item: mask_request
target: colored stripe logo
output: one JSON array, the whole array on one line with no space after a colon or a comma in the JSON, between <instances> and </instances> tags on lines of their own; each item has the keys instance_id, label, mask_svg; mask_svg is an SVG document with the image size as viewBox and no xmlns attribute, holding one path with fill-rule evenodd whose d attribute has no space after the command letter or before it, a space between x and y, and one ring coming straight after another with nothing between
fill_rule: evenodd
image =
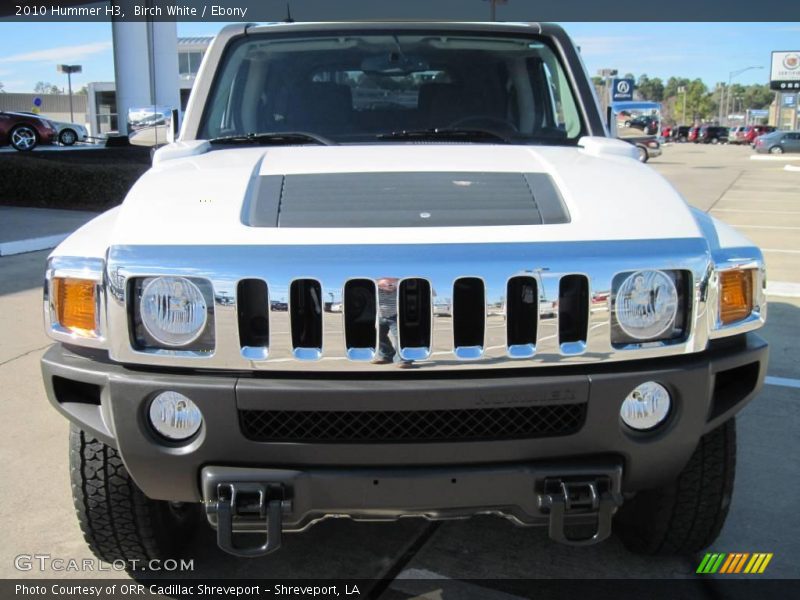
<instances>
[{"instance_id":1,"label":"colored stripe logo","mask_svg":"<svg viewBox=\"0 0 800 600\"><path fill-rule=\"evenodd\" d=\"M699 574L714 574L718 573L723 574L762 574L773 557L773 553L706 553L696 571Z\"/></svg>"}]
</instances>

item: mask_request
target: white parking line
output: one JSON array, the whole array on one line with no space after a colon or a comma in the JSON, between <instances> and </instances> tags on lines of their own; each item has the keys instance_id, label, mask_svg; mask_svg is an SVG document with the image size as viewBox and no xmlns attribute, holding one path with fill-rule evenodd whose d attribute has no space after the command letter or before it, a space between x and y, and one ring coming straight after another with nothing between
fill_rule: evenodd
<instances>
[{"instance_id":1,"label":"white parking line","mask_svg":"<svg viewBox=\"0 0 800 600\"><path fill-rule=\"evenodd\" d=\"M766 384L775 386L792 388L795 389L800 389L800 380L795 379L780 377L768 376L764 379Z\"/></svg>"},{"instance_id":2,"label":"white parking line","mask_svg":"<svg viewBox=\"0 0 800 600\"><path fill-rule=\"evenodd\" d=\"M767 295L772 296L795 297L800 297L800 283L786 282L781 282L778 281L774 282L768 282L766 291Z\"/></svg>"},{"instance_id":3,"label":"white parking line","mask_svg":"<svg viewBox=\"0 0 800 600\"><path fill-rule=\"evenodd\" d=\"M732 225L737 228L754 229L759 229L782 230L800 230L800 227L794 226L780 226L758 225Z\"/></svg>"},{"instance_id":4,"label":"white parking line","mask_svg":"<svg viewBox=\"0 0 800 600\"><path fill-rule=\"evenodd\" d=\"M710 212L727 212L744 213L767 214L792 214L790 215L800 214L800 211L792 211L770 210L742 209L730 208L712 208Z\"/></svg>"}]
</instances>

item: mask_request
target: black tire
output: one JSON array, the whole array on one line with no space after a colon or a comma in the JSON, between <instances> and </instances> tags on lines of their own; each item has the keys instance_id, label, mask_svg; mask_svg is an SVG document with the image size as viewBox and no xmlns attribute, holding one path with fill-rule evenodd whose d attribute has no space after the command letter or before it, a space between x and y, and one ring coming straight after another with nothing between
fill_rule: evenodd
<instances>
[{"instance_id":1,"label":"black tire","mask_svg":"<svg viewBox=\"0 0 800 600\"><path fill-rule=\"evenodd\" d=\"M111 563L115 561L136 561L140 564L129 563L128 568L146 568L148 561L178 557L183 545L189 540L199 520L199 511L196 504L177 505L147 498L130 477L117 451L71 424L70 437L70 470L74 505L84 538L93 553L102 560Z\"/></svg>"},{"instance_id":2,"label":"black tire","mask_svg":"<svg viewBox=\"0 0 800 600\"><path fill-rule=\"evenodd\" d=\"M783 148L779 146L774 146L769 149L769 153L772 154L783 154L784 152Z\"/></svg>"},{"instance_id":3,"label":"black tire","mask_svg":"<svg viewBox=\"0 0 800 600\"><path fill-rule=\"evenodd\" d=\"M62 145L67 146L71 146L75 144L78 139L78 134L73 130L68 128L63 130L59 133L59 141Z\"/></svg>"},{"instance_id":4,"label":"black tire","mask_svg":"<svg viewBox=\"0 0 800 600\"><path fill-rule=\"evenodd\" d=\"M10 144L18 151L25 152L33 150L39 142L39 138L38 135L33 127L25 124L21 124L13 128L10 132L9 136Z\"/></svg>"},{"instance_id":5,"label":"black tire","mask_svg":"<svg viewBox=\"0 0 800 600\"><path fill-rule=\"evenodd\" d=\"M674 482L661 488L637 493L633 499L625 501L615 517L615 531L627 548L635 553L649 555L682 555L696 553L709 546L718 536L728 514L734 484L736 457L736 434L735 419L730 420L702 437L688 463Z\"/></svg>"},{"instance_id":6,"label":"black tire","mask_svg":"<svg viewBox=\"0 0 800 600\"><path fill-rule=\"evenodd\" d=\"M649 155L647 149L641 146L637 146L637 151L638 149L639 155L638 160L643 163L647 162L649 158Z\"/></svg>"}]
</instances>

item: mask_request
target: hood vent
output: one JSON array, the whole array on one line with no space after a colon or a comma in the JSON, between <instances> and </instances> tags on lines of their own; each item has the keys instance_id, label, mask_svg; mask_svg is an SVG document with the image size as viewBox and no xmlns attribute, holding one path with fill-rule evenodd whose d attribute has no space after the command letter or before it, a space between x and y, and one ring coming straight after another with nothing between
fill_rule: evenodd
<instances>
[{"instance_id":1,"label":"hood vent","mask_svg":"<svg viewBox=\"0 0 800 600\"><path fill-rule=\"evenodd\" d=\"M384 172L380 173L338 173L259 176L249 190L243 209L242 220L245 225L256 227L293 227L332 228L355 227L424 227L530 225L569 223L569 215L562 198L549 175L545 173L445 172Z\"/></svg>"}]
</instances>

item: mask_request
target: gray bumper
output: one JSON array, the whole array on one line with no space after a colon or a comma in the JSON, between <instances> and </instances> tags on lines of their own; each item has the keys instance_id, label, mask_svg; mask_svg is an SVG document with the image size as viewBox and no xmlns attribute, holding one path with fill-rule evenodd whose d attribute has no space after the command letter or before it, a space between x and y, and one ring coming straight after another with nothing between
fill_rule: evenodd
<instances>
[{"instance_id":1,"label":"gray bumper","mask_svg":"<svg viewBox=\"0 0 800 600\"><path fill-rule=\"evenodd\" d=\"M470 377L450 378L400 375L393 378L300 377L294 373L281 376L255 377L250 374L129 369L111 362L97 351L79 354L57 343L42 358L44 382L50 402L69 419L108 444L118 448L135 481L149 497L194 502L202 500L201 471L207 466L316 472L316 478L361 472L371 483L374 472L401 469L420 475L476 469L483 474L515 465L566 463L586 464L600 458L623 465L622 491L651 488L675 477L687 461L700 436L731 417L756 395L764 381L768 352L767 344L754 333L716 344L704 353L672 358L593 366L537 368L499 374L474 372ZM566 403L585 403L585 414L579 428L565 435L540 436L529 439L484 439L476 441L374 442L254 441L243 433L242 411L252 410L358 411L441 409L457 411L492 407L555 406ZM154 394L171 389L189 396L201 409L206 420L199 434L185 446L166 445L148 426L145 413ZM670 390L674 403L668 422L654 432L635 434L620 424L619 404L634 387L645 380L657 380ZM449 498L444 494L441 509L448 509Z\"/></svg>"}]
</instances>

